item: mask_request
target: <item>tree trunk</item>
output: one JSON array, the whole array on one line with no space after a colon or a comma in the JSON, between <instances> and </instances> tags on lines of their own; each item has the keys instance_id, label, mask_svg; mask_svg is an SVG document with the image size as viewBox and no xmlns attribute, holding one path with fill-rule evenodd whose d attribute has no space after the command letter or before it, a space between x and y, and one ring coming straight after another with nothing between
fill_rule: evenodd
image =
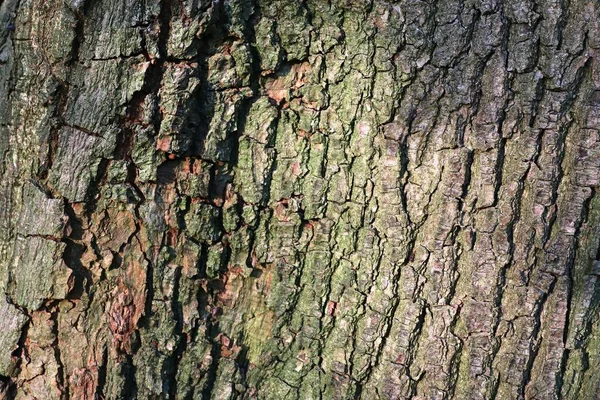
<instances>
[{"instance_id":1,"label":"tree trunk","mask_svg":"<svg viewBox=\"0 0 600 400\"><path fill-rule=\"evenodd\" d=\"M589 399L600 398L600 193L600 9L596 0L471 0L465 1L367 0L0 0L0 397L7 399Z\"/></svg>"}]
</instances>

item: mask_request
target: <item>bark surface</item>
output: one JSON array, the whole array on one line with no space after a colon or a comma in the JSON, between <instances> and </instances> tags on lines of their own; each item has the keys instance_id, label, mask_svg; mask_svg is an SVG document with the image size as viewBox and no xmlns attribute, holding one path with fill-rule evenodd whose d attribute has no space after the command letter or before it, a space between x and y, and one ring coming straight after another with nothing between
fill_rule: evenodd
<instances>
[{"instance_id":1,"label":"bark surface","mask_svg":"<svg viewBox=\"0 0 600 400\"><path fill-rule=\"evenodd\" d=\"M600 4L595 0L395 0L0 0L0 399L600 399L600 253Z\"/></svg>"}]
</instances>

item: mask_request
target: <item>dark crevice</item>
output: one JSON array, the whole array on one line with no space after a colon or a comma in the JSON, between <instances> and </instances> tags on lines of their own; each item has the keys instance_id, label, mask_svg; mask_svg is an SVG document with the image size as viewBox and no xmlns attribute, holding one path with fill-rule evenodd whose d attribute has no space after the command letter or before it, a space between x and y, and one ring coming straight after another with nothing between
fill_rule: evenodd
<instances>
[{"instance_id":1,"label":"dark crevice","mask_svg":"<svg viewBox=\"0 0 600 400\"><path fill-rule=\"evenodd\" d=\"M106 384L107 378L108 349L104 348L102 353L102 357L101 362L98 368L98 382L94 396L96 400L105 399L104 389Z\"/></svg>"},{"instance_id":2,"label":"dark crevice","mask_svg":"<svg viewBox=\"0 0 600 400\"><path fill-rule=\"evenodd\" d=\"M174 278L175 282L173 289L174 296L171 300L171 311L172 311L176 321L174 335L179 339L175 350L165 364L172 366L167 372L164 378L167 383L168 381L168 394L170 400L175 400L177 393L177 381L176 379L178 371L179 363L187 347L187 337L183 330L183 312L182 305L179 298L179 293L181 277L181 268L177 268L176 275Z\"/></svg>"},{"instance_id":3,"label":"dark crevice","mask_svg":"<svg viewBox=\"0 0 600 400\"><path fill-rule=\"evenodd\" d=\"M221 357L220 344L215 340L211 340L209 339L212 344L211 351L211 358L212 360L209 369L207 373L206 383L202 391L202 398L210 399L212 394L213 389L216 382L217 376L217 371L219 363ZM207 332L216 331L217 327L215 325L209 324Z\"/></svg>"},{"instance_id":4,"label":"dark crevice","mask_svg":"<svg viewBox=\"0 0 600 400\"><path fill-rule=\"evenodd\" d=\"M108 168L111 160L105 158L101 158L98 164L96 175L92 180L89 185L86 192L85 197L85 211L88 218L95 212L100 198L101 189L104 183L107 179Z\"/></svg>"}]
</instances>

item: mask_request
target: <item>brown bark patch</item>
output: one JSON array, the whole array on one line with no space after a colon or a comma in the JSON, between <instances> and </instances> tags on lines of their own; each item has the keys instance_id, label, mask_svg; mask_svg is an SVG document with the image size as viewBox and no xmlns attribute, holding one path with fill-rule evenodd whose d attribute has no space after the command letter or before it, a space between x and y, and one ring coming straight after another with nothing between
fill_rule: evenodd
<instances>
[{"instance_id":1,"label":"brown bark patch","mask_svg":"<svg viewBox=\"0 0 600 400\"><path fill-rule=\"evenodd\" d=\"M297 90L304 86L307 81L307 77L311 70L311 65L307 62L303 62L305 63L293 64L285 74L286 75L279 75L274 78L268 79L265 84L265 88L267 96L278 104L289 100L290 92Z\"/></svg>"}]
</instances>

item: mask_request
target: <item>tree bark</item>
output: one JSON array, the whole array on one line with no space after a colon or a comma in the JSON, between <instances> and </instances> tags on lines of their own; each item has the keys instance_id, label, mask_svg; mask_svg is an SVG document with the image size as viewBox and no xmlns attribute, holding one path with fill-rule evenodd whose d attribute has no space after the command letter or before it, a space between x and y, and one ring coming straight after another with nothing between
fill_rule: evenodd
<instances>
[{"instance_id":1,"label":"tree bark","mask_svg":"<svg viewBox=\"0 0 600 400\"><path fill-rule=\"evenodd\" d=\"M596 0L439 0L0 0L0 398L18 399L600 399L600 194L600 8Z\"/></svg>"}]
</instances>

